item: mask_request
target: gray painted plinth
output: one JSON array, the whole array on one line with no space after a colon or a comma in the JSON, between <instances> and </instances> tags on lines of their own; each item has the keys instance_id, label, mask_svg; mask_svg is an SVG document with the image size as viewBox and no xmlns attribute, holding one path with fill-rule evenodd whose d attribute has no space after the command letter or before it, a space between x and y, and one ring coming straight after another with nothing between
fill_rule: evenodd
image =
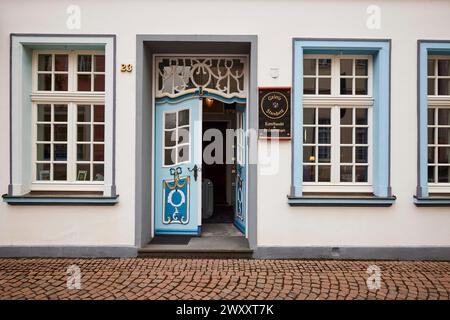
<instances>
[{"instance_id":1,"label":"gray painted plinth","mask_svg":"<svg viewBox=\"0 0 450 320\"><path fill-rule=\"evenodd\" d=\"M0 246L0 257L5 257L9 258L18 257L48 257L55 258L59 257L64 258L69 257L84 258L91 257L89 258L122 257L124 258L129 257L137 257L137 248L133 246L27 246Z\"/></svg>"},{"instance_id":2,"label":"gray painted plinth","mask_svg":"<svg viewBox=\"0 0 450 320\"><path fill-rule=\"evenodd\" d=\"M425 260L450 261L450 246L434 246L412 247L276 247L260 246L254 252L253 257L259 259L327 259L370 260Z\"/></svg>"}]
</instances>

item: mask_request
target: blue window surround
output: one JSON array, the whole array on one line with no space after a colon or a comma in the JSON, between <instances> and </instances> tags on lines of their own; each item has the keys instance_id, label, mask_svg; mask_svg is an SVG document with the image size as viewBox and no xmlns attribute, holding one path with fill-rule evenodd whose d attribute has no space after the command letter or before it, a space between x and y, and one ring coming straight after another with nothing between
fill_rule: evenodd
<instances>
[{"instance_id":1,"label":"blue window surround","mask_svg":"<svg viewBox=\"0 0 450 320\"><path fill-rule=\"evenodd\" d=\"M317 205L380 206L388 206L393 204L396 198L391 194L390 179L390 55L391 39L323 39L293 38L293 88L292 92L293 105L292 126L293 130L292 151L292 170L291 193L288 197L288 204L293 205ZM331 197L303 195L302 188L303 173L301 164L303 155L302 150L303 132L302 128L303 118L303 83L302 79L303 69L303 54L364 54L373 56L373 95L374 99L373 126L373 196L359 195L354 197L344 196L335 196Z\"/></svg>"},{"instance_id":2,"label":"blue window surround","mask_svg":"<svg viewBox=\"0 0 450 320\"><path fill-rule=\"evenodd\" d=\"M10 154L10 179L7 194L2 195L3 201L11 205L113 205L118 202L115 183L115 117L116 55L116 35L84 34L10 34ZM30 159L31 141L27 137L31 136L31 104L30 95L31 91L32 53L34 49L62 50L104 50L107 58L106 69L109 75L105 80L106 95L105 100L106 113L105 138L112 142L105 155L105 172L104 191L102 195L91 194L87 195L81 195L76 192L62 197L56 193L43 196L30 193L31 173Z\"/></svg>"},{"instance_id":3,"label":"blue window surround","mask_svg":"<svg viewBox=\"0 0 450 320\"><path fill-rule=\"evenodd\" d=\"M450 55L450 40L418 40L417 47L417 70L418 74L417 79L417 100L418 106L417 108L418 116L418 183L416 193L414 197L414 203L418 206L450 206L450 196L434 196L429 194L428 186L427 157L428 138L427 129L428 108L427 87L427 62L429 54L438 55Z\"/></svg>"}]
</instances>

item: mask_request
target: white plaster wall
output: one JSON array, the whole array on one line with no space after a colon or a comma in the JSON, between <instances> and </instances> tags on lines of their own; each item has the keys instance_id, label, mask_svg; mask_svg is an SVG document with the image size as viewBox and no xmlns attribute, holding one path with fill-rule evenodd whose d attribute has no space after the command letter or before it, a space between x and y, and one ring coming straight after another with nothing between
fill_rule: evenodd
<instances>
[{"instance_id":1,"label":"white plaster wall","mask_svg":"<svg viewBox=\"0 0 450 320\"><path fill-rule=\"evenodd\" d=\"M355 245L370 246L393 245L450 245L450 208L416 208L412 201L416 182L416 39L450 39L450 1L293 1L245 0L151 1L89 1L83 0L57 1L45 0L35 1L1 0L0 5L0 71L0 126L0 176L0 193L6 193L9 177L9 56L9 33L101 33L117 35L117 63L135 63L136 34L258 34L258 86L291 86L292 50L292 37L392 38L392 189L398 199L391 208L336 208L288 207L286 200L290 185L290 142L283 142L280 148L280 169L276 175L258 177L258 245L308 246L313 245ZM132 245L134 237L135 115L135 72L129 74L117 73L117 131L116 180L120 203L112 207L39 207L10 206L0 202L0 245ZM381 30L371 30L366 27L366 9L371 3L381 7ZM81 7L81 30L66 29L67 8L71 3ZM280 67L280 77L275 81L268 75L271 67Z\"/></svg>"}]
</instances>

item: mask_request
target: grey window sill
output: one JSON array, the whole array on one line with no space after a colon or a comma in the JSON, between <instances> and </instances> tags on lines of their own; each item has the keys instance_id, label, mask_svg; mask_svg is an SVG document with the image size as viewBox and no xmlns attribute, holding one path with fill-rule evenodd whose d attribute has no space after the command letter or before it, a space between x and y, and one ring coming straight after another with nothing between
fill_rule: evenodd
<instances>
[{"instance_id":1,"label":"grey window sill","mask_svg":"<svg viewBox=\"0 0 450 320\"><path fill-rule=\"evenodd\" d=\"M68 193L60 194L57 193L53 194L28 194L20 196L12 196L6 194L2 195L3 201L11 205L91 205L108 206L115 205L118 201L118 195L111 197L105 197L101 195L97 194L93 194L75 193L72 194Z\"/></svg>"},{"instance_id":2,"label":"grey window sill","mask_svg":"<svg viewBox=\"0 0 450 320\"><path fill-rule=\"evenodd\" d=\"M429 206L438 206L443 207L450 206L450 195L442 196L437 196L431 195L427 197L422 197L414 196L414 204L419 207L424 206L422 207Z\"/></svg>"},{"instance_id":3,"label":"grey window sill","mask_svg":"<svg viewBox=\"0 0 450 320\"><path fill-rule=\"evenodd\" d=\"M370 207L374 206L381 207L385 207L392 206L396 200L396 196L384 197L378 197L371 195L338 195L340 196L332 195L307 195L299 197L288 196L288 204L291 206L345 206Z\"/></svg>"}]
</instances>

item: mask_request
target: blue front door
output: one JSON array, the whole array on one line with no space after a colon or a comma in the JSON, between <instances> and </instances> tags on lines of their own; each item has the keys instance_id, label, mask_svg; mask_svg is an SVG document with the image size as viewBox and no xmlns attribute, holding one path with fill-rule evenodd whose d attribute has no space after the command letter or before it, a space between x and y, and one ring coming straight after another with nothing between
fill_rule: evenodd
<instances>
[{"instance_id":1,"label":"blue front door","mask_svg":"<svg viewBox=\"0 0 450 320\"><path fill-rule=\"evenodd\" d=\"M201 227L201 162L202 100L197 97L174 103L163 102L155 104L155 153L154 216L155 234L182 234L199 235Z\"/></svg>"},{"instance_id":2,"label":"blue front door","mask_svg":"<svg viewBox=\"0 0 450 320\"><path fill-rule=\"evenodd\" d=\"M244 110L237 108L236 139L236 170L235 193L235 205L234 224L245 236L246 232L246 212L247 210L246 205L247 201L246 200L247 196L246 192L246 163L247 159L246 148L246 119Z\"/></svg>"}]
</instances>

